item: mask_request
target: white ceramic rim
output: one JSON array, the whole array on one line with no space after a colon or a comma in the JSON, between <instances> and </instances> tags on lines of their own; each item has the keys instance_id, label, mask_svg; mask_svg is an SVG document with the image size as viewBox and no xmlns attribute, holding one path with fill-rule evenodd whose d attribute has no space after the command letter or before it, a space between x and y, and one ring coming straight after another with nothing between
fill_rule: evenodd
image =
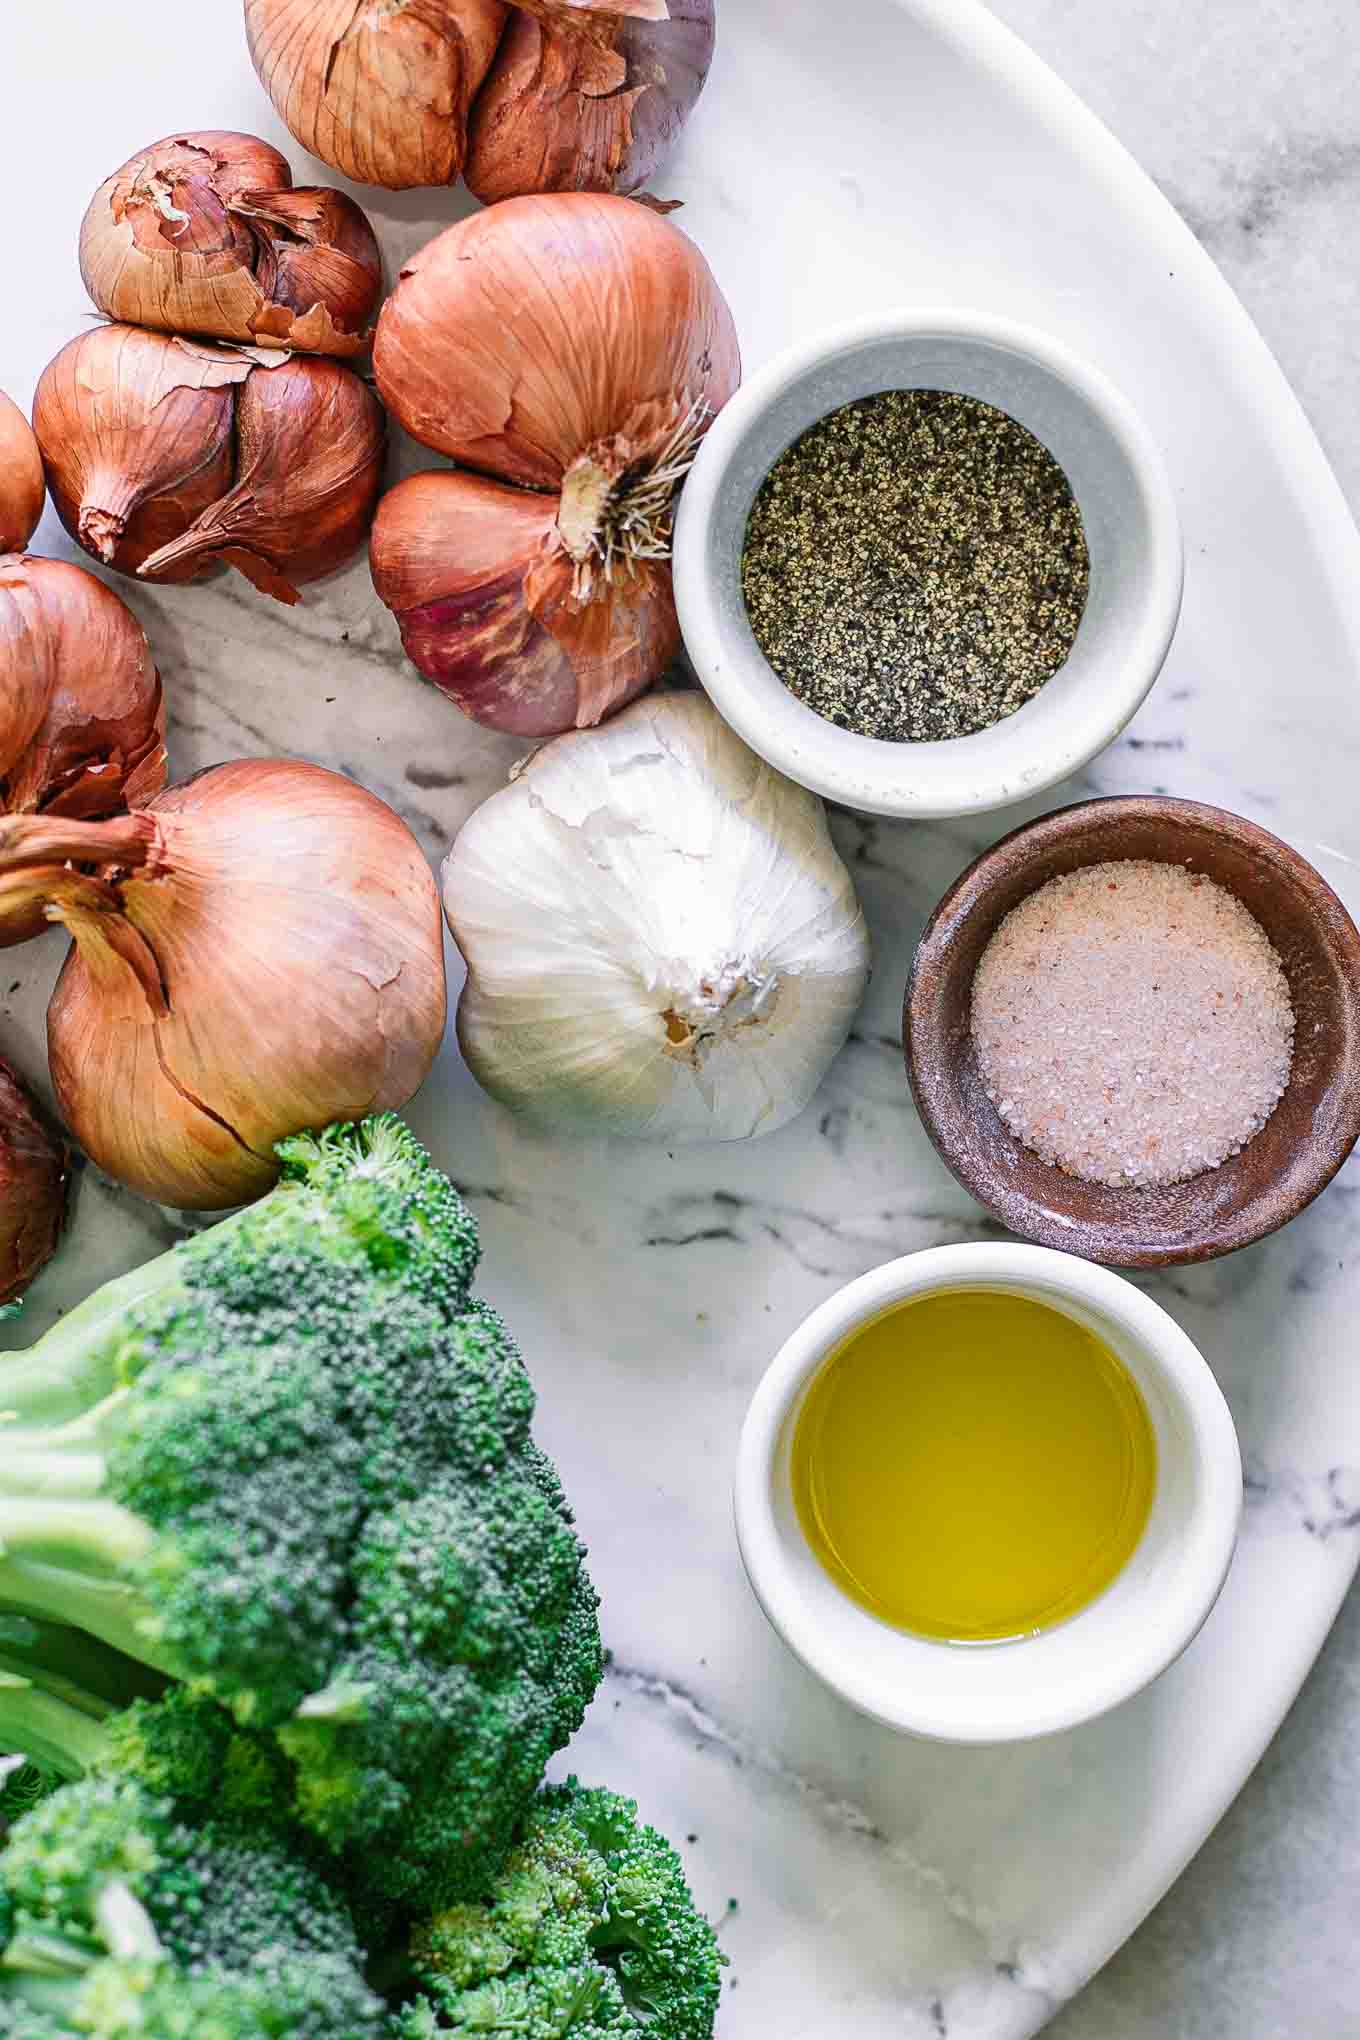
<instances>
[{"instance_id":1,"label":"white ceramic rim","mask_svg":"<svg viewBox=\"0 0 1360 2040\"><path fill-rule=\"evenodd\" d=\"M737 1542L754 1594L773 1627L807 1668L861 1712L889 1727L932 1741L985 1744L1027 1740L1069 1729L1109 1711L1158 1677L1192 1641L1218 1599L1233 1557L1243 1506L1242 1468L1235 1426L1213 1373L1187 1334L1158 1304L1115 1272L1048 1248L1018 1243L969 1242L925 1249L868 1272L824 1301L787 1340L757 1387L740 1436L733 1487ZM889 1709L858 1680L856 1665L829 1649L791 1578L773 1504L781 1436L788 1415L823 1360L856 1326L904 1298L942 1289L989 1285L1015 1286L1034 1296L1068 1300L1108 1315L1147 1355L1184 1416L1202 1483L1199 1506L1181 1551L1186 1580L1176 1604L1161 1604L1126 1677L1113 1678L1107 1666L1092 1661L1089 1678L1063 1704L1010 1706L960 1732L956 1722L924 1705L909 1690ZM1022 1641L995 1646L1011 1653L1027 1649Z\"/></svg>"},{"instance_id":2,"label":"white ceramic rim","mask_svg":"<svg viewBox=\"0 0 1360 2040\"><path fill-rule=\"evenodd\" d=\"M832 326L778 354L743 383L710 426L679 498L673 547L673 582L684 643L701 681L720 712L750 747L787 776L829 799L865 811L919 820L982 812L1042 793L1080 769L1119 735L1154 685L1176 632L1184 586L1184 549L1174 491L1162 452L1134 408L1107 376L1054 337L1023 323L974 309L938 305L888 310ZM728 630L708 572L709 532L715 509L750 427L788 389L829 360L870 346L915 339L983 344L1027 358L1075 392L1102 425L1134 485L1146 518L1149 558L1133 600L1125 605L1123 656L1116 670L1102 666L1042 737L1007 718L1010 763L984 762L977 749L995 730L942 743L907 745L858 737L803 709L795 719L787 713L793 698L772 691L768 705L746 681L741 661L730 657Z\"/></svg>"}]
</instances>

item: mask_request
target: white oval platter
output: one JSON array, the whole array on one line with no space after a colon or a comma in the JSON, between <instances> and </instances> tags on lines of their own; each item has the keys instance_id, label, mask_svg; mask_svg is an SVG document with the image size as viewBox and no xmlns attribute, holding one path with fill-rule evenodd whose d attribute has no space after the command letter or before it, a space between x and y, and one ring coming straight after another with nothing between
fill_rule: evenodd
<instances>
[{"instance_id":1,"label":"white oval platter","mask_svg":"<svg viewBox=\"0 0 1360 2040\"><path fill-rule=\"evenodd\" d=\"M1202 1345L1232 1401L1249 1470L1247 1526L1226 1594L1192 1650L1156 1688L1095 1726L1042 1743L993 1752L911 1744L854 1716L798 1669L767 1629L741 1577L730 1526L729 1473L741 1415L758 1374L800 1315L843 1280L904 1250L984 1233L985 1219L938 1165L914 1121L900 1065L898 1010L912 944L937 895L976 850L1032 809L962 825L836 820L876 931L877 977L862 1022L811 1110L767 1143L677 1155L539 1143L481 1097L450 1046L411 1116L483 1220L486 1290L511 1318L541 1389L540 1435L559 1458L591 1546L614 1664L570 1764L630 1792L679 1839L732 1958L722 2040L1015 2040L1036 2030L1129 1933L1212 1829L1288 1708L1352 1577L1360 1512L1360 1372L1354 1361L1360 1181L1354 1166L1283 1236L1221 1264L1146 1282ZM719 66L677 162L660 182L730 293L751 364L818 326L892 305L954 300L1043 326L1102 366L1139 406L1170 458L1189 544L1187 603L1169 666L1135 723L1083 776L1047 799L1158 788L1234 806L1288 837L1360 909L1360 541L1304 417L1248 318L1186 228L1097 122L976 0L723 0ZM289 750L351 771L405 812L433 857L504 773L517 747L468 725L407 669L361 563L289 614L235 581L130 595L152 632L167 683L177 773L233 755ZM75 233L88 194L112 166L176 124L250 128L290 147L248 68L236 0L211 0L191 17L46 0L7 28L1 149L11 301L0 345L0 383L25 403L43 364L89 317L75 267ZM175 1235L174 1221L86 1174L69 1242L5 1343L27 1338L97 1282ZM39 1075L42 1008L63 948L57 935L0 961L0 1049ZM393 266L462 208L448 193L364 194ZM70 554L51 517L37 549Z\"/></svg>"}]
</instances>

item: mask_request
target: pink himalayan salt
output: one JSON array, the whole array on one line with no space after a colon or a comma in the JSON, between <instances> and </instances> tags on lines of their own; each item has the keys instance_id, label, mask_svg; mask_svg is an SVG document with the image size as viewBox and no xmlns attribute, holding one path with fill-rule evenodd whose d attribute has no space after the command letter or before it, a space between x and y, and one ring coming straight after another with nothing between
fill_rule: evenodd
<instances>
[{"instance_id":1,"label":"pink himalayan salt","mask_svg":"<svg viewBox=\"0 0 1360 2040\"><path fill-rule=\"evenodd\" d=\"M973 984L972 1030L986 1092L1013 1135L1048 1163L1085 1180L1112 1185L1166 1185L1197 1176L1239 1151L1268 1120L1285 1089L1291 1065L1295 1015L1279 957L1257 920L1219 884L1173 863L1127 860L1090 866L1045 884L1006 916L984 951Z\"/></svg>"}]
</instances>

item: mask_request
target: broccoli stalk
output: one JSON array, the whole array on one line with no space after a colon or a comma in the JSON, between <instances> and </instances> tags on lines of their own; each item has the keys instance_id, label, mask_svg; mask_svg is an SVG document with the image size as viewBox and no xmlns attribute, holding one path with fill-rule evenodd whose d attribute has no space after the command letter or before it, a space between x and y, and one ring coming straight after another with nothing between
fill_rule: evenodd
<instances>
[{"instance_id":1,"label":"broccoli stalk","mask_svg":"<svg viewBox=\"0 0 1360 2040\"><path fill-rule=\"evenodd\" d=\"M0 1613L0 1748L22 1754L42 1769L61 1778L76 1778L106 1760L109 1721L139 1700L156 1698L166 1682L147 1668L79 1631L12 1611Z\"/></svg>"},{"instance_id":2,"label":"broccoli stalk","mask_svg":"<svg viewBox=\"0 0 1360 2040\"><path fill-rule=\"evenodd\" d=\"M409 1904L472 1893L494 1873L549 1756L575 1732L602 1673L595 1597L556 1473L529 1436L534 1394L514 1344L496 1315L470 1295L479 1247L465 1205L399 1120L387 1116L280 1144L281 1182L267 1197L89 1300L0 1376L0 1615L78 1631L121 1658L210 1694L270 1744L300 1819L335 1851L358 1852L380 1890ZM91 1729L55 1710L80 1701L39 1678L0 1694L0 1740L72 1774L91 1767Z\"/></svg>"}]
</instances>

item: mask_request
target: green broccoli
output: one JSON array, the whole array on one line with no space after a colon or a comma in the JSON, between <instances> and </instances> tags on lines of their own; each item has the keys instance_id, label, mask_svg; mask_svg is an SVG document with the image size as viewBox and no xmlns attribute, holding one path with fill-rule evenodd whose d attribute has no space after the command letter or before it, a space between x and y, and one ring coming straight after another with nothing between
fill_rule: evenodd
<instances>
[{"instance_id":1,"label":"green broccoli","mask_svg":"<svg viewBox=\"0 0 1360 2040\"><path fill-rule=\"evenodd\" d=\"M639 1825L635 1803L606 1790L583 1788L573 1779L541 1792L522 1821L514 1848L484 1902L454 1904L422 1920L412 1934L409 1953L413 1983L424 1992L401 2013L396 2030L403 2040L432 2040L445 2033L515 2034L525 2040L597 2040L644 2032L648 2040L710 2040L718 2004L723 1960L710 1924L696 1911L677 1853L657 1830Z\"/></svg>"},{"instance_id":2,"label":"green broccoli","mask_svg":"<svg viewBox=\"0 0 1360 2040\"><path fill-rule=\"evenodd\" d=\"M0 1875L13 1915L0 1969L0 1998L58 2022L57 2028L119 2040L124 2035L262 2040L275 2034L303 2040L377 2040L386 2010L363 1980L361 1950L345 1906L313 1862L275 1837L224 1820L185 1821L176 1805L126 1781L94 1779L56 1790L17 1822L0 1857Z\"/></svg>"},{"instance_id":3,"label":"green broccoli","mask_svg":"<svg viewBox=\"0 0 1360 2040\"><path fill-rule=\"evenodd\" d=\"M27 1353L0 1365L0 1411L13 1413L0 1438L0 1610L87 1634L112 1655L216 1696L256 1741L235 1743L236 1786L290 1796L301 1820L394 1901L429 1904L474 1894L493 1876L549 1756L575 1732L602 1673L595 1595L554 1469L528 1436L535 1397L515 1346L497 1315L470 1295L478 1254L476 1228L462 1201L400 1121L388 1116L281 1143L282 1181L264 1200L89 1299ZM36 1674L25 1687L0 1687L0 1743L75 1777L106 1761L108 1703Z\"/></svg>"}]
</instances>

